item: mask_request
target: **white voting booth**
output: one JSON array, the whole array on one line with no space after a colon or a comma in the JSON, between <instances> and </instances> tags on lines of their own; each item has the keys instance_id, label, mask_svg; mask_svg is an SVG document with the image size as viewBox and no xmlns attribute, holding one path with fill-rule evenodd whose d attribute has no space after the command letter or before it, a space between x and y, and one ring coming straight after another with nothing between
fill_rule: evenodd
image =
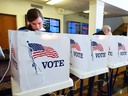
<instances>
[{"instance_id":1,"label":"white voting booth","mask_svg":"<svg viewBox=\"0 0 128 96\"><path fill-rule=\"evenodd\" d=\"M103 35L85 35L75 34L71 34L70 37L70 47L71 45L70 52L70 65L71 73L75 74L77 76L81 79L87 78L93 76L104 73L108 72L107 64L108 56L108 37Z\"/></svg>"},{"instance_id":2,"label":"white voting booth","mask_svg":"<svg viewBox=\"0 0 128 96\"><path fill-rule=\"evenodd\" d=\"M69 61L70 49L70 39L68 35L64 34L51 33L39 32L35 32L31 31L27 32L19 31L9 30L9 42L11 50L11 69L13 81L14 79L16 83L21 92L29 91L38 88L47 87L48 91L49 92L53 91L52 88L55 88L53 85L55 85L63 83L64 85L69 87L73 85L73 81L69 79L69 67L70 59ZM67 86L65 82L67 82L69 83L68 84ZM52 87L51 89L50 87L51 85ZM67 81L72 81L70 82Z\"/></svg>"},{"instance_id":3,"label":"white voting booth","mask_svg":"<svg viewBox=\"0 0 128 96\"><path fill-rule=\"evenodd\" d=\"M5 56L2 50L1 45L0 48L0 59L4 59L5 57Z\"/></svg>"},{"instance_id":4,"label":"white voting booth","mask_svg":"<svg viewBox=\"0 0 128 96\"><path fill-rule=\"evenodd\" d=\"M109 43L108 58L108 67L111 68L115 68L127 65L128 64L127 60L128 62L128 43L127 45L128 41L128 37L126 36L109 36Z\"/></svg>"}]
</instances>

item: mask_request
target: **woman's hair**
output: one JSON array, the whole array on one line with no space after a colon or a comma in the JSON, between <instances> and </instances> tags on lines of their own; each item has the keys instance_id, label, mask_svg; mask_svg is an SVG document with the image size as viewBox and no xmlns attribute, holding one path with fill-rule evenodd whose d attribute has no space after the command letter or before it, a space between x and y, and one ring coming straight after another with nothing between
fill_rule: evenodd
<instances>
[{"instance_id":1,"label":"woman's hair","mask_svg":"<svg viewBox=\"0 0 128 96\"><path fill-rule=\"evenodd\" d=\"M39 17L41 17L43 20L43 15L41 13L38 9L35 8L33 9L28 10L27 15L27 19L30 23L31 22L35 20Z\"/></svg>"},{"instance_id":2,"label":"woman's hair","mask_svg":"<svg viewBox=\"0 0 128 96\"><path fill-rule=\"evenodd\" d=\"M43 21L43 16L39 10L35 8L33 9L29 9L27 13L27 19L30 23L31 22L35 20L39 17L41 17ZM27 26L27 29L31 30L30 29L32 28L30 24Z\"/></svg>"}]
</instances>

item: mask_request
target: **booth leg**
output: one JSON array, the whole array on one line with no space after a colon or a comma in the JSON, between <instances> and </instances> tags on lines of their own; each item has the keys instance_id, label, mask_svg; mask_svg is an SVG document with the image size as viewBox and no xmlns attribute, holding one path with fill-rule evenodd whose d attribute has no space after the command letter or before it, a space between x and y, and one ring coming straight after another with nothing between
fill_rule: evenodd
<instances>
[{"instance_id":1,"label":"booth leg","mask_svg":"<svg viewBox=\"0 0 128 96\"><path fill-rule=\"evenodd\" d=\"M112 87L113 75L113 69L110 69L110 92L112 96L112 90L113 92Z\"/></svg>"},{"instance_id":2,"label":"booth leg","mask_svg":"<svg viewBox=\"0 0 128 96\"><path fill-rule=\"evenodd\" d=\"M128 81L128 65L126 67L126 75L127 77L126 77ZM128 82L126 80L127 85L128 87Z\"/></svg>"},{"instance_id":3,"label":"booth leg","mask_svg":"<svg viewBox=\"0 0 128 96\"><path fill-rule=\"evenodd\" d=\"M80 90L80 96L83 96L83 79L81 79Z\"/></svg>"},{"instance_id":4,"label":"booth leg","mask_svg":"<svg viewBox=\"0 0 128 96\"><path fill-rule=\"evenodd\" d=\"M50 94L44 94L46 95L41 95L44 96L50 96Z\"/></svg>"},{"instance_id":5,"label":"booth leg","mask_svg":"<svg viewBox=\"0 0 128 96\"><path fill-rule=\"evenodd\" d=\"M110 92L110 88L109 81L108 73L106 73L107 84L108 96L111 96Z\"/></svg>"},{"instance_id":6,"label":"booth leg","mask_svg":"<svg viewBox=\"0 0 128 96\"><path fill-rule=\"evenodd\" d=\"M57 91L57 95L59 95L59 91Z\"/></svg>"},{"instance_id":7,"label":"booth leg","mask_svg":"<svg viewBox=\"0 0 128 96\"><path fill-rule=\"evenodd\" d=\"M62 95L64 95L65 89L62 90Z\"/></svg>"},{"instance_id":8,"label":"booth leg","mask_svg":"<svg viewBox=\"0 0 128 96\"><path fill-rule=\"evenodd\" d=\"M70 92L71 96L74 96L74 92L73 87L68 88L70 89Z\"/></svg>"},{"instance_id":9,"label":"booth leg","mask_svg":"<svg viewBox=\"0 0 128 96\"><path fill-rule=\"evenodd\" d=\"M124 81L127 85L128 87L128 81L127 83L128 79L128 64L126 67L126 70L124 74Z\"/></svg>"},{"instance_id":10,"label":"booth leg","mask_svg":"<svg viewBox=\"0 0 128 96\"><path fill-rule=\"evenodd\" d=\"M89 83L88 81L89 85L88 83L89 86L88 91L88 95L86 96L91 96L94 89L94 84L93 86L94 82L95 76L89 78Z\"/></svg>"},{"instance_id":11,"label":"booth leg","mask_svg":"<svg viewBox=\"0 0 128 96\"><path fill-rule=\"evenodd\" d=\"M112 90L113 90L115 82L117 76L118 70L120 68L117 68L115 76L113 83Z\"/></svg>"}]
</instances>

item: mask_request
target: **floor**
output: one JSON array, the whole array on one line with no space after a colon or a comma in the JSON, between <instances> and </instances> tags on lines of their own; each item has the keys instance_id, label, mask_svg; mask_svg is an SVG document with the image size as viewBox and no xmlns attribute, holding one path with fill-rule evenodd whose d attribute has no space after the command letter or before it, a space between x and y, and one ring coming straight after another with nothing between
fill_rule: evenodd
<instances>
[{"instance_id":1,"label":"floor","mask_svg":"<svg viewBox=\"0 0 128 96\"><path fill-rule=\"evenodd\" d=\"M128 85L127 87L128 82L127 80L127 84L125 81L124 83L124 75L126 68L126 66L123 67L120 67L118 71L118 73L114 86L112 94L112 96L128 96ZM74 94L76 94L73 96L80 96L80 79L74 76L71 76L72 80L73 78L74 84L73 89L75 89L77 90L74 90ZM95 79L94 88L94 92L93 90L92 96L104 96L102 94L96 91L97 89L97 84L98 76L96 76ZM87 91L88 87L88 79L84 79L84 87L83 96L87 96L88 90ZM69 89L70 88L66 88L65 93L67 95L66 93L68 92L68 96L70 96ZM113 79L115 75L117 69L114 69L113 72ZM105 84L104 88L107 92L107 82L105 82L106 86ZM51 94L50 96L55 96L55 94ZM109 77L110 75L110 70L109 72ZM61 93L63 91L60 91L60 95ZM75 86L76 84L76 88ZM54 93L56 93L55 91Z\"/></svg>"},{"instance_id":2,"label":"floor","mask_svg":"<svg viewBox=\"0 0 128 96\"><path fill-rule=\"evenodd\" d=\"M115 83L112 94L112 96L128 96L128 87L126 82L124 82L124 73L126 69L126 66L122 67L120 67L118 73ZM11 96L11 84L8 80L8 82L0 83L0 96ZM75 95L73 96L80 96L80 79L75 76L71 74L70 77L73 79L74 83L73 90L74 88L74 93ZM97 90L97 82L98 78L96 75L94 86L94 90L92 94L92 96L104 96L95 90ZM86 79L84 79L84 87L83 96L87 96L88 90L87 91L88 87L88 78ZM70 96L69 88L66 88L65 91L65 96ZM56 94L58 93L56 92L54 92L50 94L50 96L57 96ZM114 69L113 76L115 76L116 70L117 69ZM107 92L107 85L105 85L104 88ZM62 90L60 90L59 92L61 95L62 91ZM110 73L109 71L109 75L110 77ZM107 83L106 81L105 84Z\"/></svg>"}]
</instances>

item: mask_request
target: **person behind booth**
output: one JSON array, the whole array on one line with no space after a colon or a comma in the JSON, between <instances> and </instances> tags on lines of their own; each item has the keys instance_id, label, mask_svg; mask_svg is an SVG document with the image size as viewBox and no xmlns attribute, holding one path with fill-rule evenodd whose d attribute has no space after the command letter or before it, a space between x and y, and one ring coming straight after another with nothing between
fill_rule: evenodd
<instances>
[{"instance_id":1,"label":"person behind booth","mask_svg":"<svg viewBox=\"0 0 128 96\"><path fill-rule=\"evenodd\" d=\"M105 25L101 28L103 29L97 33L92 34L94 35L112 35L111 31L111 27L107 25Z\"/></svg>"},{"instance_id":2,"label":"person behind booth","mask_svg":"<svg viewBox=\"0 0 128 96\"><path fill-rule=\"evenodd\" d=\"M29 23L29 25L27 25L18 29L19 30L25 30L36 31L40 31L44 32L48 31L46 32L51 32L49 29L47 30L43 28L43 16L39 10L35 8L33 9L29 9L27 13L27 19Z\"/></svg>"},{"instance_id":3,"label":"person behind booth","mask_svg":"<svg viewBox=\"0 0 128 96\"><path fill-rule=\"evenodd\" d=\"M108 93L103 89L103 85L104 81L103 82L105 74L100 74L98 77L98 81L99 79L98 83L98 87L97 91L101 93L103 95L108 95ZM112 35L111 31L111 27L107 25L105 25L101 28L103 29L97 33L92 34L94 35ZM94 89L93 86L94 88L94 82L95 76L89 78L89 82L87 83L89 83L88 96L92 96L91 95Z\"/></svg>"},{"instance_id":4,"label":"person behind booth","mask_svg":"<svg viewBox=\"0 0 128 96\"><path fill-rule=\"evenodd\" d=\"M24 30L37 31L47 32L51 32L49 29L47 30L43 28L43 16L39 10L35 8L33 9L29 9L27 13L27 19L29 23L29 25L19 28L18 30ZM44 94L46 95L41 95L44 96L51 96L48 94Z\"/></svg>"}]
</instances>

